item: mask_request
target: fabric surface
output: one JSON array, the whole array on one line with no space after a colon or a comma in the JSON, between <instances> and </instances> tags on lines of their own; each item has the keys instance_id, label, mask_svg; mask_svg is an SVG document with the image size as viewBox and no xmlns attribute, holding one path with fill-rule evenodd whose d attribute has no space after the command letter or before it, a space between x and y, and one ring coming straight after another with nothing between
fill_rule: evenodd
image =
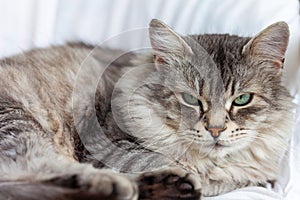
<instances>
[{"instance_id":1,"label":"fabric surface","mask_svg":"<svg viewBox=\"0 0 300 200\"><path fill-rule=\"evenodd\" d=\"M149 42L147 38L147 31L144 30L152 18L158 18L175 29L178 33L185 34L214 33L225 33L238 34L244 36L252 36L275 21L284 21L289 24L291 33L290 41L286 57L286 67L284 77L284 82L295 98L295 102L298 106L300 102L300 76L299 72L300 56L300 35L299 4L298 0L245 0L241 1L233 0L185 0L153 0L149 1L131 0L51 0L47 1L29 0L18 1L11 0L9 1L0 1L0 57L7 56L35 47L43 47L52 44L61 44L67 41L80 40L97 44L110 39L109 46L130 50L137 47L149 47ZM300 125L300 109L297 105L297 122L286 162L289 167L282 170L281 178L276 185L275 189L255 187L244 188L216 197L204 199L210 200L219 199L246 199L261 199L268 200L281 199L292 200L299 199L300 193L300 136L298 132ZM130 31L124 40L111 40L119 35L124 35L124 31ZM139 31L131 31L140 28Z\"/></svg>"}]
</instances>

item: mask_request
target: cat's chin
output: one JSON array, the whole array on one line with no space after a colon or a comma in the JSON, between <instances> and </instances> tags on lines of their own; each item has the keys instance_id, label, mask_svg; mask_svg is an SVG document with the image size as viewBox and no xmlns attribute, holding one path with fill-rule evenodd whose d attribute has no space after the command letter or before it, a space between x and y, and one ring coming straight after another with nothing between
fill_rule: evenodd
<instances>
[{"instance_id":1,"label":"cat's chin","mask_svg":"<svg viewBox=\"0 0 300 200\"><path fill-rule=\"evenodd\" d=\"M233 145L229 147L224 148L216 148L212 151L209 153L215 157L220 158L224 158L228 156L233 156L233 157L237 156L242 152L248 152L251 147L246 143L242 143L244 144L237 145Z\"/></svg>"},{"instance_id":2,"label":"cat's chin","mask_svg":"<svg viewBox=\"0 0 300 200\"><path fill-rule=\"evenodd\" d=\"M250 145L245 143L233 144L224 144L221 142L211 142L210 144L196 145L192 148L197 152L198 152L200 157L214 157L221 158L231 154L234 154L240 150L247 148ZM200 152L199 150L200 147Z\"/></svg>"}]
</instances>

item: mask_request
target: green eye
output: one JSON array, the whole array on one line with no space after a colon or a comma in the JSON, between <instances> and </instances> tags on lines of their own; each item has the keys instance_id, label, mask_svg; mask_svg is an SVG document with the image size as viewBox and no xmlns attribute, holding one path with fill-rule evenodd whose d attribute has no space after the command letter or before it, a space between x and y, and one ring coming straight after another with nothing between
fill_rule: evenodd
<instances>
[{"instance_id":1,"label":"green eye","mask_svg":"<svg viewBox=\"0 0 300 200\"><path fill-rule=\"evenodd\" d=\"M245 94L241 95L234 100L233 103L235 106L242 106L246 105L251 102L252 98L252 94L246 93L248 94Z\"/></svg>"},{"instance_id":2,"label":"green eye","mask_svg":"<svg viewBox=\"0 0 300 200\"><path fill-rule=\"evenodd\" d=\"M192 105L199 106L199 100L195 97L192 95L184 93L182 93L182 97L184 101L188 104Z\"/></svg>"}]
</instances>

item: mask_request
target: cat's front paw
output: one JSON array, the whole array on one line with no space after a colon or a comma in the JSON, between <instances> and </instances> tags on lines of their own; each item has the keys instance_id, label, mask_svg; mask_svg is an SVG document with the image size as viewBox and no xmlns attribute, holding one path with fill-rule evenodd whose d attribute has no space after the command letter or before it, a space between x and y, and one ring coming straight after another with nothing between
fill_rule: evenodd
<instances>
[{"instance_id":1,"label":"cat's front paw","mask_svg":"<svg viewBox=\"0 0 300 200\"><path fill-rule=\"evenodd\" d=\"M114 173L108 170L99 170L98 172L86 173L71 175L57 177L47 182L54 185L66 188L71 189L67 196L71 199L83 199L96 200L100 199L111 200L137 200L138 196L138 189L136 183L130 180L126 177L119 174Z\"/></svg>"},{"instance_id":2,"label":"cat's front paw","mask_svg":"<svg viewBox=\"0 0 300 200\"><path fill-rule=\"evenodd\" d=\"M102 195L104 195L105 199L124 200L136 200L138 196L138 189L136 185L136 184L131 181L126 177L119 174L114 173L107 170L107 172L103 172L105 171L104 169L101 173L91 174L87 177L83 177L84 185L85 183L89 187L89 191L93 192L97 192L101 191Z\"/></svg>"},{"instance_id":3,"label":"cat's front paw","mask_svg":"<svg viewBox=\"0 0 300 200\"><path fill-rule=\"evenodd\" d=\"M188 173L184 170L180 168L168 168L160 170L151 172L145 173L141 175L138 181L139 189L139 200L148 200L152 199L155 200L159 199L168 200L186 200L184 199L193 200L198 200L201 198L200 185L200 181L198 177L194 175Z\"/></svg>"}]
</instances>

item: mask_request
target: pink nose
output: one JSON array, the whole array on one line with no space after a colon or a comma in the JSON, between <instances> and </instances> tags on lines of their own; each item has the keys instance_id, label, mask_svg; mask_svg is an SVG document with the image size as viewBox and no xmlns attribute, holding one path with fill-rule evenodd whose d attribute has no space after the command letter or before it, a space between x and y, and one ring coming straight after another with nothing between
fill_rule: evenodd
<instances>
[{"instance_id":1,"label":"pink nose","mask_svg":"<svg viewBox=\"0 0 300 200\"><path fill-rule=\"evenodd\" d=\"M213 127L209 128L208 129L208 130L213 138L215 139L219 137L221 133L221 132L225 130L225 128Z\"/></svg>"}]
</instances>

